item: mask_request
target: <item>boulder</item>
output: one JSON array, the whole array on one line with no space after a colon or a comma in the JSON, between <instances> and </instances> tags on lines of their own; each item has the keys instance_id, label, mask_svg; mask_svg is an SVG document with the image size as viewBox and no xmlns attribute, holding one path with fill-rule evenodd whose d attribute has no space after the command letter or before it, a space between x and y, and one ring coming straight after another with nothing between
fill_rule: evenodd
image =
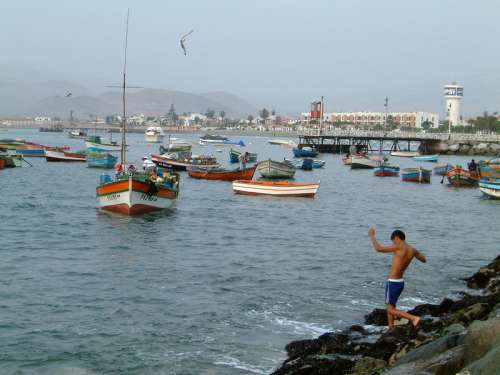
<instances>
[{"instance_id":1,"label":"boulder","mask_svg":"<svg viewBox=\"0 0 500 375\"><path fill-rule=\"evenodd\" d=\"M438 147L438 151L441 153L444 153L448 151L448 147L449 148L447 143L445 142L440 142Z\"/></svg>"},{"instance_id":2,"label":"boulder","mask_svg":"<svg viewBox=\"0 0 500 375\"><path fill-rule=\"evenodd\" d=\"M397 360L395 364L397 365L416 361L418 360L430 358L437 354L441 353L450 349L458 345L462 344L464 338L464 334L454 334L450 335L444 336L437 339L408 352L407 354Z\"/></svg>"},{"instance_id":3,"label":"boulder","mask_svg":"<svg viewBox=\"0 0 500 375\"><path fill-rule=\"evenodd\" d=\"M417 306L412 310L409 311L409 313L414 315L421 316L427 315L434 316L441 316L449 312L454 302L450 298L445 298L439 305L433 304L422 304Z\"/></svg>"},{"instance_id":4,"label":"boulder","mask_svg":"<svg viewBox=\"0 0 500 375\"><path fill-rule=\"evenodd\" d=\"M500 345L497 345L491 349L485 356L470 364L460 372L459 371L458 375L474 374L489 375L498 375L500 367Z\"/></svg>"},{"instance_id":5,"label":"boulder","mask_svg":"<svg viewBox=\"0 0 500 375\"><path fill-rule=\"evenodd\" d=\"M500 342L500 318L495 318L484 321L476 321L469 326L468 332L465 338L464 343L466 355L465 359L467 365L479 359Z\"/></svg>"},{"instance_id":6,"label":"boulder","mask_svg":"<svg viewBox=\"0 0 500 375\"><path fill-rule=\"evenodd\" d=\"M479 143L475 148L478 153L487 152L489 148L487 143Z\"/></svg>"},{"instance_id":7,"label":"boulder","mask_svg":"<svg viewBox=\"0 0 500 375\"><path fill-rule=\"evenodd\" d=\"M357 375L370 374L387 366L387 363L383 360L370 357L363 357L357 361L355 365L353 370L352 375Z\"/></svg>"},{"instance_id":8,"label":"boulder","mask_svg":"<svg viewBox=\"0 0 500 375\"><path fill-rule=\"evenodd\" d=\"M395 352L400 352L402 348L409 344L409 342L417 337L417 331L410 324L405 326L397 326L383 335L366 351L366 355L371 357L388 361L392 357Z\"/></svg>"},{"instance_id":9,"label":"boulder","mask_svg":"<svg viewBox=\"0 0 500 375\"><path fill-rule=\"evenodd\" d=\"M272 375L302 375L335 374L345 374L350 373L354 365L354 362L341 356L325 355L315 355L297 359L284 364L283 366L272 373Z\"/></svg>"},{"instance_id":10,"label":"boulder","mask_svg":"<svg viewBox=\"0 0 500 375\"><path fill-rule=\"evenodd\" d=\"M387 314L385 309L379 309L377 308L365 316L365 324L367 324L379 326L387 326L388 324L387 318Z\"/></svg>"},{"instance_id":11,"label":"boulder","mask_svg":"<svg viewBox=\"0 0 500 375\"><path fill-rule=\"evenodd\" d=\"M464 154L468 153L471 148L472 147L467 144L462 144L460 147L459 152Z\"/></svg>"},{"instance_id":12,"label":"boulder","mask_svg":"<svg viewBox=\"0 0 500 375\"><path fill-rule=\"evenodd\" d=\"M448 146L448 151L453 153L457 152L460 148L460 144L452 144Z\"/></svg>"},{"instance_id":13,"label":"boulder","mask_svg":"<svg viewBox=\"0 0 500 375\"><path fill-rule=\"evenodd\" d=\"M477 303L457 312L450 318L450 323L462 323L468 325L474 321L486 318L491 310L491 307L486 303Z\"/></svg>"}]
</instances>

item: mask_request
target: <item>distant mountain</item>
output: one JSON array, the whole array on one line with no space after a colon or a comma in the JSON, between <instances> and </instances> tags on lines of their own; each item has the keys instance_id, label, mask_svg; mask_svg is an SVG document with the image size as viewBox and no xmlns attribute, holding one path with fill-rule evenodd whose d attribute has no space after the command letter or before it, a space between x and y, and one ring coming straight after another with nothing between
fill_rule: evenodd
<instances>
[{"instance_id":1,"label":"distant mountain","mask_svg":"<svg viewBox=\"0 0 500 375\"><path fill-rule=\"evenodd\" d=\"M103 116L122 112L122 100L120 90L98 93L84 86L53 74L0 66L0 117L11 116L34 116L38 115L67 118L72 109L76 118L85 119L92 115ZM240 118L248 115L257 113L257 109L243 99L227 92L217 92L198 94L160 89L144 89L140 90L130 90L127 95L127 110L128 114L142 113L149 115L161 115L167 113L172 103L177 113L190 112L196 112L205 113L208 107L217 112L222 110L226 112L226 116ZM69 97L65 97L68 92L73 94Z\"/></svg>"}]
</instances>

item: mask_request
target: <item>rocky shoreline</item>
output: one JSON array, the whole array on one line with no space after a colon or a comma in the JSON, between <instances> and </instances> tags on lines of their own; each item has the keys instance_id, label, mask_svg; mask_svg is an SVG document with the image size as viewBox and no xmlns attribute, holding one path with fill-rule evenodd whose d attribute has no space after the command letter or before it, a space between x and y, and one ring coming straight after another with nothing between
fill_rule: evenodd
<instances>
[{"instance_id":1,"label":"rocky shoreline","mask_svg":"<svg viewBox=\"0 0 500 375\"><path fill-rule=\"evenodd\" d=\"M448 140L449 141L444 141L439 144L439 153L443 154L454 155L467 155L471 156L475 155L494 156L500 156L500 144L495 142L466 141Z\"/></svg>"},{"instance_id":2,"label":"rocky shoreline","mask_svg":"<svg viewBox=\"0 0 500 375\"><path fill-rule=\"evenodd\" d=\"M392 330L387 332L385 328L387 321L385 310L377 308L365 316L365 324L375 327L368 329L360 325L354 325L340 332L327 333L315 339L293 341L286 346L288 357L281 366L271 375L303 375L324 374L383 375L429 374L446 375L450 374L471 375L475 374L490 375L500 374L500 254L496 259L465 280L469 288L476 291L472 294L462 293L461 298L457 300L446 298L439 304L424 304L416 306L410 313L421 316L422 320L417 328L403 320Z\"/></svg>"}]
</instances>

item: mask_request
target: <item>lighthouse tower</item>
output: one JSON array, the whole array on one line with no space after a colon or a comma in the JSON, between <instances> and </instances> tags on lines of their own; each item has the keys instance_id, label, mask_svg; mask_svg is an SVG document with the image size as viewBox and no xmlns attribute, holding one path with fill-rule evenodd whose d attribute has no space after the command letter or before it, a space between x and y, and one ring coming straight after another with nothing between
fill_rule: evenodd
<instances>
[{"instance_id":1,"label":"lighthouse tower","mask_svg":"<svg viewBox=\"0 0 500 375\"><path fill-rule=\"evenodd\" d=\"M451 126L460 125L460 102L463 97L463 86L458 85L454 81L454 83L444 86L444 96L446 100L446 111L447 117L450 122Z\"/></svg>"}]
</instances>

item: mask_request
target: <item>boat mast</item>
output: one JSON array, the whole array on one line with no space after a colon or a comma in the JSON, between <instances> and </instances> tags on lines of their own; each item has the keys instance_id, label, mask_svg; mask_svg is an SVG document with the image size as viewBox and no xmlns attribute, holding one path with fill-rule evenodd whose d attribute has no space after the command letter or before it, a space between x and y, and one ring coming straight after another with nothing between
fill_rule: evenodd
<instances>
[{"instance_id":1,"label":"boat mast","mask_svg":"<svg viewBox=\"0 0 500 375\"><path fill-rule=\"evenodd\" d=\"M319 135L322 135L323 133L323 123L324 105L324 98L325 97L321 96L321 103L320 101L321 108L320 112L319 127Z\"/></svg>"},{"instance_id":2,"label":"boat mast","mask_svg":"<svg viewBox=\"0 0 500 375\"><path fill-rule=\"evenodd\" d=\"M123 75L122 98L123 109L122 120L122 131L121 154L121 164L123 169L126 162L126 156L125 149L126 139L125 135L126 129L126 73L127 55L128 35L129 13L129 8L127 11L126 29L125 40L124 58Z\"/></svg>"}]
</instances>

